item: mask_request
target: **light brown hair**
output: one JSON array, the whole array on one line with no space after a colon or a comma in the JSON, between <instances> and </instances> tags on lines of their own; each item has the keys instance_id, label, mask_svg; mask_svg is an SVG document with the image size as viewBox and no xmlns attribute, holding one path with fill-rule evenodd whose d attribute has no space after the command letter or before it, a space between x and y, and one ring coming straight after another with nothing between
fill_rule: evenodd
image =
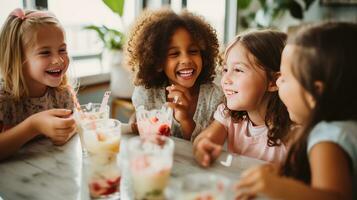
<instances>
[{"instance_id":1,"label":"light brown hair","mask_svg":"<svg viewBox=\"0 0 357 200\"><path fill-rule=\"evenodd\" d=\"M59 28L64 32L62 26L58 20L54 15L50 13L47 15L36 15L30 16L34 13L40 11L27 10L29 11L25 11L25 19L10 14L6 20L1 30L0 37L0 71L3 82L3 90L15 100L20 100L22 97L30 95L23 75L23 63L25 60L24 52L25 48L33 46L36 41L34 39L37 33L37 28L45 26L55 26ZM64 89L68 87L68 79L66 74L60 84L56 89ZM44 10L39 12L45 12Z\"/></svg>"},{"instance_id":2,"label":"light brown hair","mask_svg":"<svg viewBox=\"0 0 357 200\"><path fill-rule=\"evenodd\" d=\"M253 55L253 59L249 61L264 70L266 76L269 82L276 83L276 75L280 70L281 55L286 43L287 35L282 32L271 30L262 30L258 31L254 31L241 34L234 39L226 49L224 57L227 59L227 55L233 46L240 44ZM291 125L291 120L289 119L289 115L285 106L278 96L278 91L270 92L271 93L268 97L267 111L265 117L265 124L268 128L268 137L267 146L278 146L285 140ZM249 116L246 111L240 111L230 110L225 104L225 112L236 122L238 122Z\"/></svg>"},{"instance_id":3,"label":"light brown hair","mask_svg":"<svg viewBox=\"0 0 357 200\"><path fill-rule=\"evenodd\" d=\"M283 175L293 177L306 183L311 183L311 175L307 149L307 144L310 133L314 126L320 122L343 121L352 120L357 121L357 93L354 91L357 84L357 59L356 55L357 49L357 24L337 22L329 22L305 27L300 30L294 35L290 36L287 44L296 46L292 63L292 73L304 89L313 97L316 102L308 121L302 128L298 138L289 151L288 156L281 172ZM323 84L323 91L318 91L315 86L316 81L321 81Z\"/></svg>"}]
</instances>

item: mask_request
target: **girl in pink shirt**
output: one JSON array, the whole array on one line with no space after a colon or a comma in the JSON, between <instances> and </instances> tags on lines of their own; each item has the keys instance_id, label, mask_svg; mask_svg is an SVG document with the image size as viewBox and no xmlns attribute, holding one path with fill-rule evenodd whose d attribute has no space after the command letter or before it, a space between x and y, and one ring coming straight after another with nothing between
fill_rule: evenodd
<instances>
[{"instance_id":1,"label":"girl in pink shirt","mask_svg":"<svg viewBox=\"0 0 357 200\"><path fill-rule=\"evenodd\" d=\"M194 152L196 159L202 166L206 167L219 156L223 145L226 140L229 152L247 156L275 163L281 163L284 159L287 152L286 144L287 134L291 123L286 109L278 96L277 87L275 83L279 73L280 62L281 54L286 42L286 34L280 32L269 30L255 31L237 36L233 42L227 48L225 54L225 61L221 83L226 99L225 103L219 105L214 115L214 120L211 125L200 134L194 141Z\"/></svg>"}]
</instances>

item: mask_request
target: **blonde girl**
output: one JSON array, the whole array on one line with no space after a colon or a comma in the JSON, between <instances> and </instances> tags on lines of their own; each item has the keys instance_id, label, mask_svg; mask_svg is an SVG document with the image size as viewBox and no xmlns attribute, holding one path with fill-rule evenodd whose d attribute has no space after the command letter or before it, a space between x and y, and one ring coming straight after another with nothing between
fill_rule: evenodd
<instances>
[{"instance_id":1,"label":"blonde girl","mask_svg":"<svg viewBox=\"0 0 357 200\"><path fill-rule=\"evenodd\" d=\"M65 39L65 34L63 28L56 17L52 13L45 11L26 11L19 8L11 12L1 30L0 39L0 68L1 72L0 91L0 159L5 158L12 154L24 144L33 138L39 135L45 135L57 145L62 145L73 135L75 128L74 120L70 117L73 106L73 102L66 74L69 65L69 61Z\"/></svg>"}]
</instances>

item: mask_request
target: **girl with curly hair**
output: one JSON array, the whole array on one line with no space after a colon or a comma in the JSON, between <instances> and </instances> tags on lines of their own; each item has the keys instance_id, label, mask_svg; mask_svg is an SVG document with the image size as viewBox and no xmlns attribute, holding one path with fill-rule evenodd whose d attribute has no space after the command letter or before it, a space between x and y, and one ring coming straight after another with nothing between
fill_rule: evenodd
<instances>
[{"instance_id":1,"label":"girl with curly hair","mask_svg":"<svg viewBox=\"0 0 357 200\"><path fill-rule=\"evenodd\" d=\"M214 115L214 122L195 139L194 144L194 153L197 160L202 166L207 167L218 157L226 140L229 152L247 156L275 163L281 163L287 154L287 134L291 124L286 108L278 96L277 87L275 83L279 73L280 60L282 51L285 45L287 35L281 32L269 30L261 30L238 35L225 52L225 64L223 68L223 75L221 83L226 99L225 103L220 105Z\"/></svg>"},{"instance_id":2,"label":"girl with curly hair","mask_svg":"<svg viewBox=\"0 0 357 200\"><path fill-rule=\"evenodd\" d=\"M215 30L201 17L191 13L185 10L178 14L169 9L165 8L157 11L145 11L133 27L128 39L126 50L127 64L134 69L135 74L135 78L134 82L136 86L133 93L132 101L136 109L142 105L149 109L159 108L165 104L172 108L174 112L174 121L172 131L173 135L188 140L195 138L211 121L214 111L222 100L223 94L219 87L212 82L215 76L215 67L218 62L219 46Z\"/></svg>"}]
</instances>

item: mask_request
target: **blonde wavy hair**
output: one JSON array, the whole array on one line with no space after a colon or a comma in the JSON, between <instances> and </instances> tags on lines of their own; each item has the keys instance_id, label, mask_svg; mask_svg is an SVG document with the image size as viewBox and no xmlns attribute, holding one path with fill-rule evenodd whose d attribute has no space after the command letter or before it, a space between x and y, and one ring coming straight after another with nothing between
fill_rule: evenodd
<instances>
[{"instance_id":1,"label":"blonde wavy hair","mask_svg":"<svg viewBox=\"0 0 357 200\"><path fill-rule=\"evenodd\" d=\"M19 100L23 97L29 96L29 92L23 74L23 63L25 60L24 48L33 46L36 42L35 37L39 27L48 26L55 26L59 28L64 32L64 29L56 17L50 13L43 15L30 15L36 12L45 12L41 11L26 10L24 19L10 14L6 20L1 30L0 39L0 69L1 77L3 80L3 91L8 94L15 100ZM55 89L62 90L68 88L69 84L67 75L64 75L61 84Z\"/></svg>"}]
</instances>

